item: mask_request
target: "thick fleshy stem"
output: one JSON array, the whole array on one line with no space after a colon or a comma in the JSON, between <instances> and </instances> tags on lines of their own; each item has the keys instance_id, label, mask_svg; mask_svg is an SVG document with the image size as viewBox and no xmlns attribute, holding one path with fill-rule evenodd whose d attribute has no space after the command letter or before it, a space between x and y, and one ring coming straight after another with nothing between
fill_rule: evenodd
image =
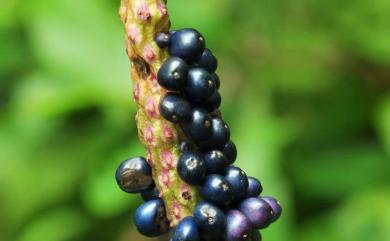
<instances>
[{"instance_id":1,"label":"thick fleshy stem","mask_svg":"<svg viewBox=\"0 0 390 241\"><path fill-rule=\"evenodd\" d=\"M176 226L181 219L192 214L193 209L199 198L199 196L195 188L190 186L181 180L176 171L176 166L180 153L180 141L183 137L178 127L172 123L167 121L160 115L158 106L161 98L165 95L166 90L159 86L156 76L159 68L168 56L167 51L158 47L154 40L155 35L160 32L167 32L170 25L169 18L166 6L166 1L162 0L122 0L119 12L120 16L125 28L126 36L126 51L131 62L131 75L133 80L134 88L133 95L138 107L136 118L139 137L146 149L147 159L153 170L153 177L162 198L165 204L168 218L172 227Z\"/></svg>"}]
</instances>

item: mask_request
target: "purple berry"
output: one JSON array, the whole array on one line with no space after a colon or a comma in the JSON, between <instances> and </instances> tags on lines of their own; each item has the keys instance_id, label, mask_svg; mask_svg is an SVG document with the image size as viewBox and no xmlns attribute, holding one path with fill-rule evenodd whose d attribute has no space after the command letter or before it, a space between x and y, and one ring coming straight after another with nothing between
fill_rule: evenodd
<instances>
[{"instance_id":1,"label":"purple berry","mask_svg":"<svg viewBox=\"0 0 390 241\"><path fill-rule=\"evenodd\" d=\"M253 230L252 233L251 241L260 241L262 240L261 233L257 230Z\"/></svg>"},{"instance_id":2,"label":"purple berry","mask_svg":"<svg viewBox=\"0 0 390 241\"><path fill-rule=\"evenodd\" d=\"M216 58L212 53L210 49L206 48L203 52L200 58L196 61L195 65L200 66L198 67L206 69L209 73L213 73L216 71L218 64L218 62Z\"/></svg>"},{"instance_id":3,"label":"purple berry","mask_svg":"<svg viewBox=\"0 0 390 241\"><path fill-rule=\"evenodd\" d=\"M158 71L157 75L158 83L167 90L178 91L182 90L186 84L189 70L189 68L185 61L177 57L171 57L168 59L163 63Z\"/></svg>"},{"instance_id":4,"label":"purple berry","mask_svg":"<svg viewBox=\"0 0 390 241\"><path fill-rule=\"evenodd\" d=\"M206 167L204 161L201 156L193 152L185 152L180 155L177 166L177 169L178 173L182 180L191 185L196 185L201 183L205 177L206 173Z\"/></svg>"},{"instance_id":5,"label":"purple berry","mask_svg":"<svg viewBox=\"0 0 390 241\"><path fill-rule=\"evenodd\" d=\"M202 231L202 233L207 235L208 236L215 236L213 235L218 234L222 233L226 224L226 218L222 210L220 209L216 206L208 202L202 201L196 205L196 206L194 210L194 218L199 227Z\"/></svg>"},{"instance_id":6,"label":"purple berry","mask_svg":"<svg viewBox=\"0 0 390 241\"><path fill-rule=\"evenodd\" d=\"M236 201L240 199L245 193L248 187L248 180L247 176L244 171L243 172L240 168L233 166L228 166L225 170L225 178L228 183L232 186L233 192L233 201Z\"/></svg>"},{"instance_id":7,"label":"purple berry","mask_svg":"<svg viewBox=\"0 0 390 241\"><path fill-rule=\"evenodd\" d=\"M194 141L198 141L205 140L211 136L212 130L212 122L210 114L204 109L200 108L193 108L191 112L190 117L188 121L182 123L181 126L184 133L188 138L193 140Z\"/></svg>"},{"instance_id":8,"label":"purple berry","mask_svg":"<svg viewBox=\"0 0 390 241\"><path fill-rule=\"evenodd\" d=\"M215 73L213 73L212 76L213 79L217 90L220 88L220 80L219 76Z\"/></svg>"},{"instance_id":9,"label":"purple berry","mask_svg":"<svg viewBox=\"0 0 390 241\"><path fill-rule=\"evenodd\" d=\"M250 221L244 214L237 210L229 210L226 215L226 224L225 237L226 241L246 241L251 239L252 233L252 225Z\"/></svg>"},{"instance_id":10,"label":"purple berry","mask_svg":"<svg viewBox=\"0 0 390 241\"><path fill-rule=\"evenodd\" d=\"M150 189L153 187L154 183L152 176L152 172L151 168L147 162L144 157L133 157L121 163L116 172L116 179L117 183L122 190L129 193L136 193Z\"/></svg>"},{"instance_id":11,"label":"purple berry","mask_svg":"<svg viewBox=\"0 0 390 241\"><path fill-rule=\"evenodd\" d=\"M161 32L162 33L158 33L155 37L156 44L161 48L165 48L168 47L169 41L169 34Z\"/></svg>"},{"instance_id":12,"label":"purple berry","mask_svg":"<svg viewBox=\"0 0 390 241\"><path fill-rule=\"evenodd\" d=\"M272 221L273 222L275 222L280 217L282 212L282 208L280 204L275 198L267 196L263 196L262 199L268 203L271 207L273 212Z\"/></svg>"},{"instance_id":13,"label":"purple berry","mask_svg":"<svg viewBox=\"0 0 390 241\"><path fill-rule=\"evenodd\" d=\"M212 119L212 132L210 137L206 140L197 142L198 147L203 151L214 149L223 149L225 144L229 141L230 137L230 130L228 125L221 118L217 117L213 118Z\"/></svg>"},{"instance_id":14,"label":"purple berry","mask_svg":"<svg viewBox=\"0 0 390 241\"><path fill-rule=\"evenodd\" d=\"M227 160L223 153L221 151L217 150L213 150L208 152L204 155L204 159L206 167L206 172L207 174L211 174L222 173L224 170L227 164Z\"/></svg>"},{"instance_id":15,"label":"purple berry","mask_svg":"<svg viewBox=\"0 0 390 241\"><path fill-rule=\"evenodd\" d=\"M162 199L155 199L144 203L136 211L134 217L134 221L138 231L142 234L149 237L155 237L167 232L169 228L169 223L166 217L165 208Z\"/></svg>"},{"instance_id":16,"label":"purple berry","mask_svg":"<svg viewBox=\"0 0 390 241\"><path fill-rule=\"evenodd\" d=\"M191 114L191 107L189 103L183 98L179 95L175 93L167 93L162 99L160 102L159 107L160 114L167 120L176 123L185 121L189 119Z\"/></svg>"},{"instance_id":17,"label":"purple berry","mask_svg":"<svg viewBox=\"0 0 390 241\"><path fill-rule=\"evenodd\" d=\"M156 186L152 189L141 192L141 197L142 197L144 201L149 201L154 199L158 199L159 197L159 192Z\"/></svg>"},{"instance_id":18,"label":"purple berry","mask_svg":"<svg viewBox=\"0 0 390 241\"><path fill-rule=\"evenodd\" d=\"M222 150L228 161L228 164L233 164L235 161L237 156L237 152L236 145L231 141L230 141L226 143L222 149Z\"/></svg>"},{"instance_id":19,"label":"purple berry","mask_svg":"<svg viewBox=\"0 0 390 241\"><path fill-rule=\"evenodd\" d=\"M200 191L200 193L203 199L210 202L215 204L221 207L227 206L232 201L233 197L233 191L232 187L226 180L223 176L217 174L214 174L207 176Z\"/></svg>"},{"instance_id":20,"label":"purple berry","mask_svg":"<svg viewBox=\"0 0 390 241\"><path fill-rule=\"evenodd\" d=\"M263 189L261 184L259 180L253 177L248 177L248 187L246 191L245 197L247 198L252 197L258 197L261 193Z\"/></svg>"},{"instance_id":21,"label":"purple berry","mask_svg":"<svg viewBox=\"0 0 390 241\"><path fill-rule=\"evenodd\" d=\"M186 85L184 89L184 92L188 99L191 103L201 103L201 102L205 101L212 96L216 89L215 86L214 82L211 75L205 70L200 68L191 68L188 73L188 79Z\"/></svg>"},{"instance_id":22,"label":"purple berry","mask_svg":"<svg viewBox=\"0 0 390 241\"><path fill-rule=\"evenodd\" d=\"M181 220L179 224L177 226L173 236L172 241L201 241L200 234L198 227L198 226L195 221L194 218L189 216Z\"/></svg>"},{"instance_id":23,"label":"purple berry","mask_svg":"<svg viewBox=\"0 0 390 241\"><path fill-rule=\"evenodd\" d=\"M259 198L248 198L239 203L238 208L239 210L247 216L252 223L253 227L256 229L262 229L268 227L271 222L273 215L272 209L270 205L265 201Z\"/></svg>"},{"instance_id":24,"label":"purple berry","mask_svg":"<svg viewBox=\"0 0 390 241\"><path fill-rule=\"evenodd\" d=\"M221 100L221 96L218 90L215 90L214 92L208 99L201 103L201 107L202 106L206 109L211 112L219 108L221 104L222 98Z\"/></svg>"},{"instance_id":25,"label":"purple berry","mask_svg":"<svg viewBox=\"0 0 390 241\"><path fill-rule=\"evenodd\" d=\"M181 29L174 32L170 35L168 50L170 55L173 56L179 57L187 61L192 61L198 59L202 54L205 49L205 41L203 37L199 32L194 29L188 28L184 28L186 29Z\"/></svg>"}]
</instances>

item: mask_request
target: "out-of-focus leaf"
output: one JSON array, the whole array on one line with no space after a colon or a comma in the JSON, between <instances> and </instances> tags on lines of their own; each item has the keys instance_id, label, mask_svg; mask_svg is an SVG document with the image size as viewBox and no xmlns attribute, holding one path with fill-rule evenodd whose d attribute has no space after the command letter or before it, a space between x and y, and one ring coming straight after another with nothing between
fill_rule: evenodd
<instances>
[{"instance_id":1,"label":"out-of-focus leaf","mask_svg":"<svg viewBox=\"0 0 390 241\"><path fill-rule=\"evenodd\" d=\"M378 135L381 139L386 150L389 156L390 154L390 98L385 98L380 104L377 111L377 131Z\"/></svg>"}]
</instances>

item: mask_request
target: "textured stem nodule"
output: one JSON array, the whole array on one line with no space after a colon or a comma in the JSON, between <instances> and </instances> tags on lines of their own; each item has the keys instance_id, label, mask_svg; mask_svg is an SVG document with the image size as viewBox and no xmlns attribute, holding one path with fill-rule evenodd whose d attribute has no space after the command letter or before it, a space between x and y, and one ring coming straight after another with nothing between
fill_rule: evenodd
<instances>
[{"instance_id":1,"label":"textured stem nodule","mask_svg":"<svg viewBox=\"0 0 390 241\"><path fill-rule=\"evenodd\" d=\"M168 219L169 219L171 226L176 226L182 218L192 215L193 209L199 198L199 196L195 188L182 181L178 175L176 169L177 161L180 154L180 142L181 136L177 126L166 120L160 115L158 106L161 98L165 95L166 90L160 87L157 81L156 75L161 65L168 56L166 50L159 48L154 40L156 34L160 32L167 32L170 24L165 0L122 0L119 12L120 16L125 28L126 36L126 51L131 61L131 75L133 80L134 88L133 95L138 107L136 118L137 126L140 140L145 145L147 154L147 159L153 170L153 178L165 204Z\"/></svg>"}]
</instances>

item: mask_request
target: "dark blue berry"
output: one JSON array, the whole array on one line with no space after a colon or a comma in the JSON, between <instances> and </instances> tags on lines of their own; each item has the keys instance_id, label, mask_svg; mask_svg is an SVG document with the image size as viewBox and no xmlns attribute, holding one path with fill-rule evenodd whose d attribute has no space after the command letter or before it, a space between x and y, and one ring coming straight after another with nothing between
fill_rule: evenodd
<instances>
[{"instance_id":1,"label":"dark blue berry","mask_svg":"<svg viewBox=\"0 0 390 241\"><path fill-rule=\"evenodd\" d=\"M162 99L160 102L159 107L160 114L167 120L176 123L185 121L189 119L191 114L191 107L189 103L183 98L179 95L175 93L167 93Z\"/></svg>"},{"instance_id":2,"label":"dark blue berry","mask_svg":"<svg viewBox=\"0 0 390 241\"><path fill-rule=\"evenodd\" d=\"M212 133L210 137L205 141L200 141L196 142L199 148L203 151L214 149L223 149L226 143L229 141L230 137L230 130L228 125L219 117L214 117L216 118L212 118Z\"/></svg>"},{"instance_id":3,"label":"dark blue berry","mask_svg":"<svg viewBox=\"0 0 390 241\"><path fill-rule=\"evenodd\" d=\"M232 186L233 194L233 201L237 201L238 200L243 196L244 196L248 187L248 180L247 176L244 171L243 172L240 168L233 166L228 166L225 170L225 178L228 183Z\"/></svg>"},{"instance_id":4,"label":"dark blue berry","mask_svg":"<svg viewBox=\"0 0 390 241\"><path fill-rule=\"evenodd\" d=\"M189 147L190 149L189 144L187 141L181 141L180 144L180 151L183 152L189 151Z\"/></svg>"},{"instance_id":5,"label":"dark blue berry","mask_svg":"<svg viewBox=\"0 0 390 241\"><path fill-rule=\"evenodd\" d=\"M236 145L231 141L230 141L226 143L222 149L222 150L228 161L228 164L233 164L235 161L237 156L237 152Z\"/></svg>"},{"instance_id":6,"label":"dark blue berry","mask_svg":"<svg viewBox=\"0 0 390 241\"><path fill-rule=\"evenodd\" d=\"M211 97L215 90L216 90L214 82L211 75L205 70L201 68L191 68L188 73L188 79L185 87L184 88L184 92L186 96L191 103L200 103L206 100L210 97Z\"/></svg>"},{"instance_id":7,"label":"dark blue berry","mask_svg":"<svg viewBox=\"0 0 390 241\"><path fill-rule=\"evenodd\" d=\"M157 75L158 83L163 87L166 89L174 91L178 91L183 89L187 82L188 72L189 72L189 68L185 61L177 57L171 57L168 59L163 63L158 71Z\"/></svg>"},{"instance_id":8,"label":"dark blue berry","mask_svg":"<svg viewBox=\"0 0 390 241\"><path fill-rule=\"evenodd\" d=\"M219 76L215 73L213 73L212 76L214 82L217 90L218 89L220 88L220 80Z\"/></svg>"},{"instance_id":9,"label":"dark blue berry","mask_svg":"<svg viewBox=\"0 0 390 241\"><path fill-rule=\"evenodd\" d=\"M226 224L226 219L224 214L223 211L216 206L208 202L202 201L196 205L196 206L194 210L194 218L199 227L203 232L203 233L207 235L213 236L213 234L219 234L223 232Z\"/></svg>"},{"instance_id":10,"label":"dark blue berry","mask_svg":"<svg viewBox=\"0 0 390 241\"><path fill-rule=\"evenodd\" d=\"M186 136L194 141L198 141L203 140L209 138L212 132L212 122L210 114L204 109L202 108L193 108L191 112L189 121L183 122L181 126L183 131Z\"/></svg>"},{"instance_id":11,"label":"dark blue berry","mask_svg":"<svg viewBox=\"0 0 390 241\"><path fill-rule=\"evenodd\" d=\"M147 190L152 188L154 184L152 177L152 172L151 168L147 162L144 157L133 157L121 163L116 172L116 180L120 188L124 191L130 193L135 193Z\"/></svg>"},{"instance_id":12,"label":"dark blue berry","mask_svg":"<svg viewBox=\"0 0 390 241\"><path fill-rule=\"evenodd\" d=\"M259 231L254 229L252 232L252 234L251 241L260 241L262 240L261 233Z\"/></svg>"},{"instance_id":13,"label":"dark blue berry","mask_svg":"<svg viewBox=\"0 0 390 241\"><path fill-rule=\"evenodd\" d=\"M245 197L249 198L250 197L258 197L261 193L263 189L261 184L259 180L253 177L248 177L248 187L246 191Z\"/></svg>"},{"instance_id":14,"label":"dark blue berry","mask_svg":"<svg viewBox=\"0 0 390 241\"><path fill-rule=\"evenodd\" d=\"M169 41L169 34L161 32L162 33L158 33L155 37L156 44L161 48L165 48L168 47Z\"/></svg>"},{"instance_id":15,"label":"dark blue berry","mask_svg":"<svg viewBox=\"0 0 390 241\"><path fill-rule=\"evenodd\" d=\"M205 41L203 37L199 32L194 29L188 28L184 28L186 29L181 29L174 32L170 35L168 50L170 55L173 56L179 57L187 61L191 61L196 60L200 57L205 49Z\"/></svg>"},{"instance_id":16,"label":"dark blue berry","mask_svg":"<svg viewBox=\"0 0 390 241\"><path fill-rule=\"evenodd\" d=\"M201 106L205 108L206 109L211 112L219 108L221 104L221 96L219 92L219 91L216 90L208 99L201 103Z\"/></svg>"},{"instance_id":17,"label":"dark blue berry","mask_svg":"<svg viewBox=\"0 0 390 241\"><path fill-rule=\"evenodd\" d=\"M141 195L144 201L149 201L154 199L158 199L159 197L159 192L156 186L152 189L141 192Z\"/></svg>"},{"instance_id":18,"label":"dark blue berry","mask_svg":"<svg viewBox=\"0 0 390 241\"><path fill-rule=\"evenodd\" d=\"M227 160L223 153L221 151L217 150L213 150L204 154L204 159L206 167L207 173L208 174L222 173L227 165Z\"/></svg>"},{"instance_id":19,"label":"dark blue berry","mask_svg":"<svg viewBox=\"0 0 390 241\"><path fill-rule=\"evenodd\" d=\"M181 220L179 224L177 226L173 236L172 241L201 241L199 229L193 217L189 216Z\"/></svg>"},{"instance_id":20,"label":"dark blue berry","mask_svg":"<svg viewBox=\"0 0 390 241\"><path fill-rule=\"evenodd\" d=\"M206 70L210 73L214 73L216 71L218 64L218 62L216 58L212 53L210 49L206 48L203 52L200 58L196 61L196 65Z\"/></svg>"},{"instance_id":21,"label":"dark blue berry","mask_svg":"<svg viewBox=\"0 0 390 241\"><path fill-rule=\"evenodd\" d=\"M215 204L221 207L224 207L231 203L233 199L233 191L232 187L223 176L216 174L212 174L208 176L207 176L200 191L201 197L205 200Z\"/></svg>"},{"instance_id":22,"label":"dark blue berry","mask_svg":"<svg viewBox=\"0 0 390 241\"><path fill-rule=\"evenodd\" d=\"M165 208L162 199L153 199L141 205L136 211L134 217L134 221L138 231L142 234L149 237L155 237L160 235L168 231L169 227L169 223L166 217Z\"/></svg>"},{"instance_id":23,"label":"dark blue berry","mask_svg":"<svg viewBox=\"0 0 390 241\"><path fill-rule=\"evenodd\" d=\"M178 173L182 180L191 185L196 185L201 183L205 177L206 173L206 167L203 158L199 155L193 152L185 152L180 155L177 166L177 169Z\"/></svg>"},{"instance_id":24,"label":"dark blue berry","mask_svg":"<svg viewBox=\"0 0 390 241\"><path fill-rule=\"evenodd\" d=\"M272 218L272 222L276 221L280 217L282 212L282 208L280 204L275 198L267 196L263 196L265 197L260 197L265 201L271 206L273 213Z\"/></svg>"},{"instance_id":25,"label":"dark blue berry","mask_svg":"<svg viewBox=\"0 0 390 241\"><path fill-rule=\"evenodd\" d=\"M259 198L248 198L239 203L238 208L242 213L244 213L247 217L252 223L253 227L256 229L262 229L267 227L272 221L273 216L273 212L271 206L265 201Z\"/></svg>"},{"instance_id":26,"label":"dark blue berry","mask_svg":"<svg viewBox=\"0 0 390 241\"><path fill-rule=\"evenodd\" d=\"M225 237L226 241L244 241L251 240L252 232L252 225L250 221L244 214L237 210L229 210L226 215L226 224Z\"/></svg>"}]
</instances>

